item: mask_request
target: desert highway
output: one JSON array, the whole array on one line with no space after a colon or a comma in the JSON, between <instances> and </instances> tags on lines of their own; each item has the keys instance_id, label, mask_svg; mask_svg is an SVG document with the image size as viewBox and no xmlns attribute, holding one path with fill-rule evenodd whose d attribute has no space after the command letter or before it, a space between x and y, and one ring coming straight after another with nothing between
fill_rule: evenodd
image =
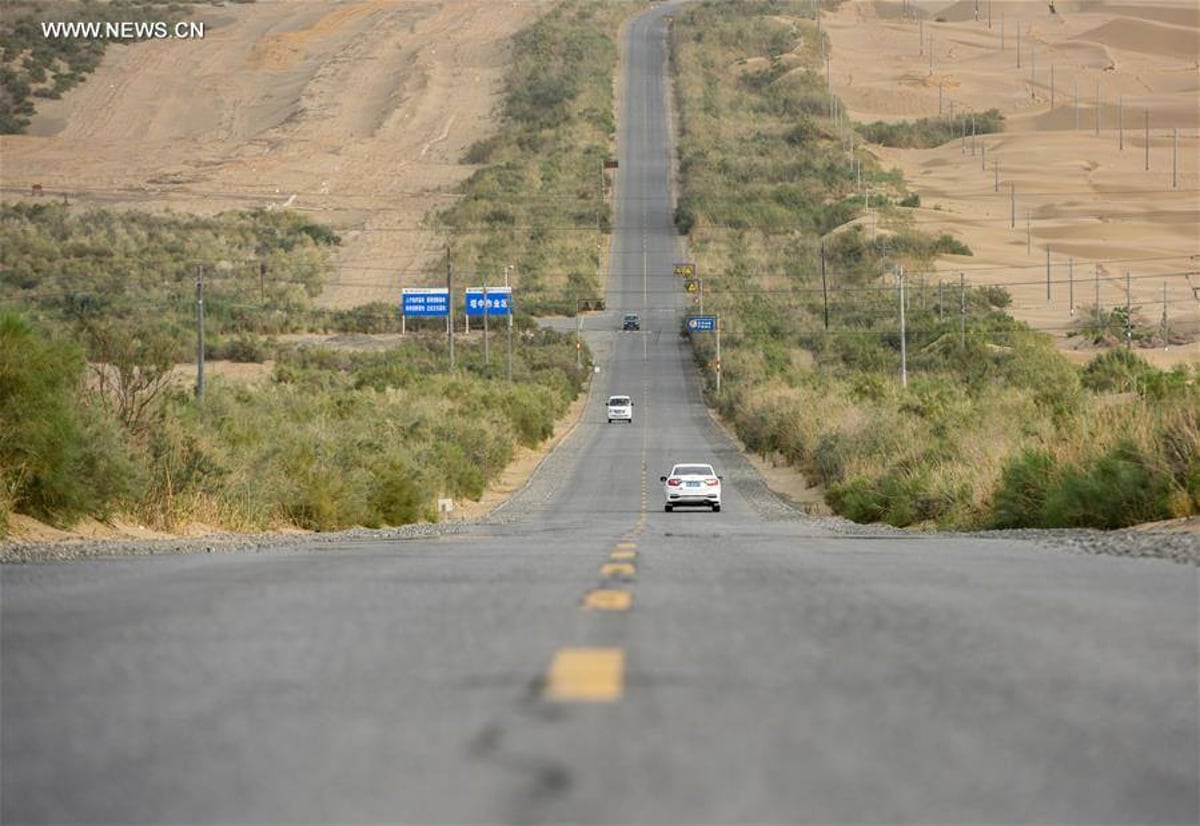
<instances>
[{"instance_id":1,"label":"desert highway","mask_svg":"<svg viewBox=\"0 0 1200 826\"><path fill-rule=\"evenodd\" d=\"M797 513L775 500L708 417L679 323L685 296L675 293L671 265L683 251L671 223L664 45L668 6L655 6L627 27L607 313L587 321L599 368L584 417L526 487L492 518L440 537L385 541L356 538L247 552L180 554L3 566L0 612L0 822L21 823L979 823L1108 824L1200 822L1200 580L1194 567L1163 561L1065 553L1026 539L854 529ZM684 460L712 462L725 477L724 509L663 512L660 474ZM633 425L606 424L602 402L609 393L628 393L636 402ZM642 332L617 332L624 311L642 313Z\"/></svg>"}]
</instances>

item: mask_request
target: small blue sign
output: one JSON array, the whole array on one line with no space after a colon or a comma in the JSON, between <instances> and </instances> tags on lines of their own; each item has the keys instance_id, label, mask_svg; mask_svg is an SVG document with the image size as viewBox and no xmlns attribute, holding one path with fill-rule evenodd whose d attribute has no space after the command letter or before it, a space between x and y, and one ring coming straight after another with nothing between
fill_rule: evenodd
<instances>
[{"instance_id":1,"label":"small blue sign","mask_svg":"<svg viewBox=\"0 0 1200 826\"><path fill-rule=\"evenodd\" d=\"M512 301L512 287L489 287L486 291L486 316L506 316L511 313ZM466 316L471 317L475 316L480 317L485 316L485 309L484 288L466 288L465 293L465 300Z\"/></svg>"},{"instance_id":2,"label":"small blue sign","mask_svg":"<svg viewBox=\"0 0 1200 826\"><path fill-rule=\"evenodd\" d=\"M450 315L449 288L403 288L402 293L402 314L407 317L446 317Z\"/></svg>"},{"instance_id":3,"label":"small blue sign","mask_svg":"<svg viewBox=\"0 0 1200 826\"><path fill-rule=\"evenodd\" d=\"M687 329L691 332L715 331L717 326L717 317L706 315L687 316L686 323Z\"/></svg>"}]
</instances>

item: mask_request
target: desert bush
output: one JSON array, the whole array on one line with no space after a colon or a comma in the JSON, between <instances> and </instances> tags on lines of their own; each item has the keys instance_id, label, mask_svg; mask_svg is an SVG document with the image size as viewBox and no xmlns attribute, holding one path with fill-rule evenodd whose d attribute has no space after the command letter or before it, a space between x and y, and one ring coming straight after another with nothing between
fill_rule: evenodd
<instances>
[{"instance_id":1,"label":"desert bush","mask_svg":"<svg viewBox=\"0 0 1200 826\"><path fill-rule=\"evenodd\" d=\"M207 356L212 359L221 359L241 363L261 363L270 359L274 353L276 345L271 339L251 333L243 333L234 336L225 342L221 346L208 349Z\"/></svg>"},{"instance_id":2,"label":"desert bush","mask_svg":"<svg viewBox=\"0 0 1200 826\"><path fill-rule=\"evenodd\" d=\"M1083 369L1082 378L1083 385L1090 390L1101 392L1135 392L1155 371L1145 359L1130 350L1122 348L1115 348L1101 353L1092 359Z\"/></svg>"},{"instance_id":3,"label":"desert bush","mask_svg":"<svg viewBox=\"0 0 1200 826\"><path fill-rule=\"evenodd\" d=\"M1013 528L1034 527L1042 524L1044 508L1057 468L1054 458L1044 450L1029 448L1014 456L1005 464L1000 482L993 497L993 526L999 528Z\"/></svg>"},{"instance_id":4,"label":"desert bush","mask_svg":"<svg viewBox=\"0 0 1200 826\"><path fill-rule=\"evenodd\" d=\"M81 388L85 365L81 350L71 342L49 339L25 319L11 312L0 314L0 485L8 508L62 525L86 513L102 515L136 492L138 482L135 469L113 421L103 410L86 406Z\"/></svg>"},{"instance_id":5,"label":"desert bush","mask_svg":"<svg viewBox=\"0 0 1200 826\"><path fill-rule=\"evenodd\" d=\"M997 108L985 112L955 117L920 118L914 121L890 122L879 121L869 124L859 124L856 129L865 141L891 147L910 148L932 148L960 138L965 134L970 134L973 122L975 134L987 134L1003 131L1004 117Z\"/></svg>"},{"instance_id":6,"label":"desert bush","mask_svg":"<svg viewBox=\"0 0 1200 826\"><path fill-rule=\"evenodd\" d=\"M1168 517L1164 479L1151 470L1148 457L1135 445L1127 441L1121 441L1111 449L1084 464L1061 469L1057 482L1047 493L1041 512L1040 525L1048 527L1090 527L1110 529Z\"/></svg>"},{"instance_id":7,"label":"desert bush","mask_svg":"<svg viewBox=\"0 0 1200 826\"><path fill-rule=\"evenodd\" d=\"M969 246L948 234L943 234L933 241L933 254L949 254L967 256L972 256L973 253ZM902 205L906 205L902 201Z\"/></svg>"}]
</instances>

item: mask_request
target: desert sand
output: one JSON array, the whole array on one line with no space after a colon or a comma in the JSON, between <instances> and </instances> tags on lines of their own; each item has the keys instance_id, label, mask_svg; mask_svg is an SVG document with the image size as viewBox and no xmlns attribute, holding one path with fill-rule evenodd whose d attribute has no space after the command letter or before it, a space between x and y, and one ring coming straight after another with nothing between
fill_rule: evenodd
<instances>
[{"instance_id":1,"label":"desert sand","mask_svg":"<svg viewBox=\"0 0 1200 826\"><path fill-rule=\"evenodd\" d=\"M923 204L915 213L916 224L935 234L949 233L969 246L974 256L944 256L933 272L909 274L933 287L939 281L1005 285L1013 296L1012 314L1055 337L1080 360L1095 353L1065 335L1087 309L1125 306L1127 278L1135 317L1157 330L1165 313L1175 343L1139 351L1158 366L1200 360L1200 10L1195 0L1056 0L1052 14L1047 0L852 0L822 14L822 26L831 42L828 79L854 121L902 120L999 109L1006 117L1006 131L925 150L870 148L885 169L898 167Z\"/></svg>"}]
</instances>

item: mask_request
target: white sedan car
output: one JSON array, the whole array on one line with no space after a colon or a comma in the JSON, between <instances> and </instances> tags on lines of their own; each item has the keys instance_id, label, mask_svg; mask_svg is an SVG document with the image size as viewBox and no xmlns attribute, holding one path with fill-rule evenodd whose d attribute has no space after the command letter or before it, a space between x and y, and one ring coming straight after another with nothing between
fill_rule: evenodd
<instances>
[{"instance_id":1,"label":"white sedan car","mask_svg":"<svg viewBox=\"0 0 1200 826\"><path fill-rule=\"evenodd\" d=\"M685 505L708 506L715 512L721 510L721 478L709 464L693 463L682 463L674 465L669 475L660 477L660 481L664 482L665 512L671 512L675 506Z\"/></svg>"}]
</instances>

